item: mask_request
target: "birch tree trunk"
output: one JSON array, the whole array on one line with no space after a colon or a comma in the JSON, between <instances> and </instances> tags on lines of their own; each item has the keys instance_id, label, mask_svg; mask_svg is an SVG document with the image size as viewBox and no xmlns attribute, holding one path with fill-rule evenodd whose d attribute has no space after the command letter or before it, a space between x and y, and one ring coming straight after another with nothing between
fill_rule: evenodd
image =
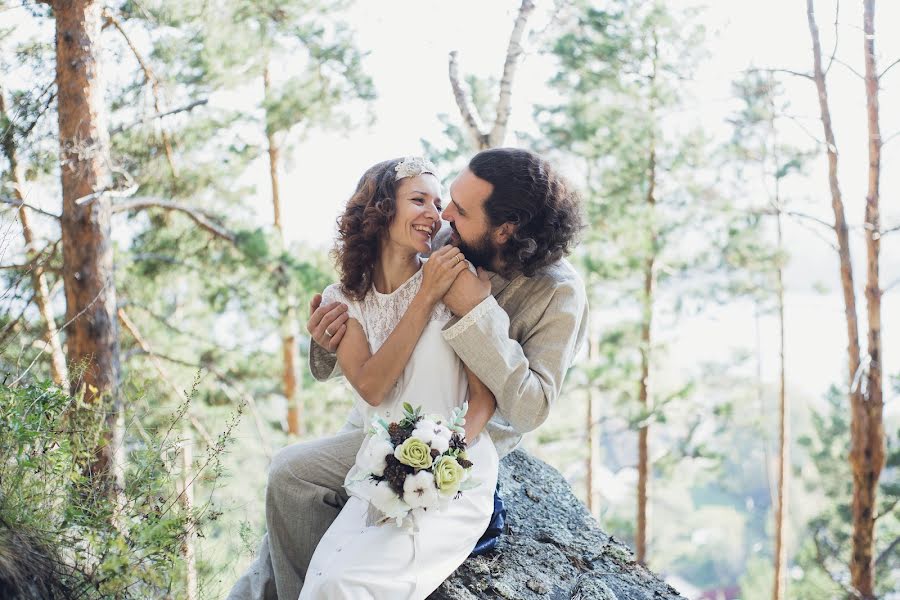
<instances>
[{"instance_id":1,"label":"birch tree trunk","mask_svg":"<svg viewBox=\"0 0 900 600\"><path fill-rule=\"evenodd\" d=\"M464 88L459 76L458 55L454 50L449 56L449 78L456 102L465 127L476 149L481 150L501 146L505 140L511 109L512 87L520 58L523 53L521 42L528 20L535 6L533 0L522 0L510 37L503 68L493 124L486 130L478 115L477 108L473 106L470 96Z\"/></svg>"},{"instance_id":2,"label":"birch tree trunk","mask_svg":"<svg viewBox=\"0 0 900 600\"><path fill-rule=\"evenodd\" d=\"M56 24L56 51L61 178L63 201L61 223L64 268L63 273L67 310L69 363L85 369L80 378L70 381L73 393L83 386L86 402L103 403L107 413L107 440L100 450L93 471L106 477L114 476L116 484L123 485L121 400L118 395L119 351L110 221L110 198L102 192L110 188L109 141L103 83L100 66L101 3L93 0L57 0L52 3Z\"/></svg>"},{"instance_id":3,"label":"birch tree trunk","mask_svg":"<svg viewBox=\"0 0 900 600\"><path fill-rule=\"evenodd\" d=\"M16 144L13 135L13 128L9 126L2 138L3 150L10 164L10 175L15 199L23 204L19 208L18 215L25 243L25 255L32 268L31 277L37 306L46 328L46 342L50 348L51 370L51 379L62 388L68 388L69 384L66 363L51 304L51 296L43 265L37 259L39 255L30 222L30 211L25 205L25 178L18 160ZM3 89L0 87L0 117L8 117Z\"/></svg>"}]
</instances>

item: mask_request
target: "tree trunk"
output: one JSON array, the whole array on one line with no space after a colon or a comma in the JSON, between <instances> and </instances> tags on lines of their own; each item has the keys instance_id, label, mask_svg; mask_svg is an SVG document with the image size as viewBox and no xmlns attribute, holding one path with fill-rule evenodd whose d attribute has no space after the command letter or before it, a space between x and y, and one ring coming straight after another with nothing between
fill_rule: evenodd
<instances>
[{"instance_id":1,"label":"tree trunk","mask_svg":"<svg viewBox=\"0 0 900 600\"><path fill-rule=\"evenodd\" d=\"M198 578L193 530L193 518L191 514L194 506L192 463L193 437L189 428L185 427L183 432L184 438L180 444L182 471L179 493L180 503L182 508L189 519L189 527L181 544L181 555L185 562L185 600L198 600Z\"/></svg>"},{"instance_id":2,"label":"tree trunk","mask_svg":"<svg viewBox=\"0 0 900 600\"><path fill-rule=\"evenodd\" d=\"M25 243L25 255L32 268L31 274L36 303L46 327L46 341L50 348L51 368L51 376L53 381L62 388L68 388L68 374L64 355L51 304L51 296L43 264L36 259L39 255L30 223L30 210L23 204L19 209L18 213ZM25 199L24 187L25 181L21 166L18 161L17 152L14 137L14 128L10 125L3 136L2 143L4 152L10 164L10 175L15 199L23 203ZM0 117L8 117L3 90L0 88Z\"/></svg>"},{"instance_id":3,"label":"tree trunk","mask_svg":"<svg viewBox=\"0 0 900 600\"><path fill-rule=\"evenodd\" d=\"M651 72L648 83L650 128L648 165L647 169L648 185L646 197L648 217L648 254L645 260L642 305L641 340L641 373L638 398L642 410L646 413L649 406L649 385L654 295L655 291L655 266L658 249L658 233L655 220L657 164L655 126L655 89L658 61L658 39L654 30L653 35L653 51L651 59ZM645 424L639 429L638 444L638 479L637 502L636 547L636 560L641 564L647 564L647 514L649 471L649 459L648 442L649 426Z\"/></svg>"},{"instance_id":4,"label":"tree trunk","mask_svg":"<svg viewBox=\"0 0 900 600\"><path fill-rule=\"evenodd\" d=\"M593 476L595 471L598 452L598 444L597 419L594 410L593 380L587 382L587 414L586 431L588 439L588 453L586 465L586 490L587 508L592 515L599 516L595 510L595 489ZM589 339L588 354L588 363L593 370L594 362L597 357L597 338L592 334Z\"/></svg>"},{"instance_id":5,"label":"tree trunk","mask_svg":"<svg viewBox=\"0 0 900 600\"><path fill-rule=\"evenodd\" d=\"M476 150L482 150L502 145L506 135L511 108L511 90L519 60L523 52L521 42L529 16L535 7L533 0L522 0L508 44L501 80L494 121L489 131L485 131L482 123L477 114L478 107L474 107L468 94L464 89L458 73L457 53L453 50L449 56L449 78L456 102L465 127L469 134Z\"/></svg>"},{"instance_id":6,"label":"tree trunk","mask_svg":"<svg viewBox=\"0 0 900 600\"><path fill-rule=\"evenodd\" d=\"M879 279L880 229L879 198L881 137L880 132L878 98L879 84L875 61L874 36L874 0L864 0L864 39L865 77L868 135L868 187L866 199L864 228L867 253L867 279L865 291L868 325L867 347L868 369L865 392L852 397L851 440L850 461L853 477L851 580L853 586L864 599L875 598L874 565L874 531L878 483L885 458L885 445L882 419L883 405L881 350L881 292Z\"/></svg>"},{"instance_id":7,"label":"tree trunk","mask_svg":"<svg viewBox=\"0 0 900 600\"><path fill-rule=\"evenodd\" d=\"M119 356L112 243L110 237L110 198L101 192L110 187L109 146L103 83L100 71L101 3L90 0L53 1L56 24L56 48L61 177L63 204L61 220L64 266L63 272L67 309L69 363L84 369L82 376L71 381L72 392L83 387L86 402L102 402L108 405L106 442L99 451L94 470L107 476L115 473L116 483L123 484L121 471L122 431L119 415L121 406L118 394Z\"/></svg>"},{"instance_id":8,"label":"tree trunk","mask_svg":"<svg viewBox=\"0 0 900 600\"><path fill-rule=\"evenodd\" d=\"M289 433L295 435L302 433L300 404L298 400L297 351L295 302L280 284L277 293L280 309L283 367L283 392L288 405L286 418ZM280 150L267 111L266 116L266 133L268 148L270 183L272 191L273 215L274 225L283 247L284 241L282 223L278 173L279 154ZM270 97L271 83L268 64L266 64L263 73L264 97Z\"/></svg>"},{"instance_id":9,"label":"tree trunk","mask_svg":"<svg viewBox=\"0 0 900 600\"><path fill-rule=\"evenodd\" d=\"M645 262L642 305L641 342L641 372L638 397L641 408L645 413L649 407L649 384L652 337L653 306L655 287L655 270L657 235L652 215L656 202L655 194L656 164L655 142L651 139L651 145L649 161L649 187L646 199L651 215L649 254ZM649 476L648 425L644 425L639 429L638 452L637 525L636 530L636 558L639 563L646 565L647 520L647 495Z\"/></svg>"},{"instance_id":10,"label":"tree trunk","mask_svg":"<svg viewBox=\"0 0 900 600\"><path fill-rule=\"evenodd\" d=\"M848 385L852 404L854 396L859 396L858 385L855 389L853 385L860 363L859 337L854 287L847 226L841 192L838 180L838 153L831 121L830 109L824 72L822 68L822 58L818 30L815 20L813 0L807 0L807 16L813 44L814 68L814 79L817 89L820 108L820 117L823 125L829 166L829 181L834 217L834 224L838 245L841 282L845 305L845 316L848 339Z\"/></svg>"},{"instance_id":11,"label":"tree trunk","mask_svg":"<svg viewBox=\"0 0 900 600\"><path fill-rule=\"evenodd\" d=\"M654 272L655 257L653 253L645 262L643 297L643 317L641 327L641 374L638 399L642 410L646 413L649 406L649 382L651 334L653 310ZM642 425L638 433L638 476L637 499L636 552L636 560L642 564L646 564L647 520L647 493L649 476L648 425ZM654 158L651 154L651 163Z\"/></svg>"},{"instance_id":12,"label":"tree trunk","mask_svg":"<svg viewBox=\"0 0 900 600\"><path fill-rule=\"evenodd\" d=\"M528 19L535 6L532 0L522 0L509 42L501 80L495 120L488 137L489 147L497 147L503 144L506 134L511 108L511 90L515 73L522 51L521 41Z\"/></svg>"},{"instance_id":13,"label":"tree trunk","mask_svg":"<svg viewBox=\"0 0 900 600\"><path fill-rule=\"evenodd\" d=\"M781 600L785 597L786 589L785 571L787 560L785 527L787 523L790 476L790 409L786 392L786 372L785 355L786 351L784 267L781 261L784 255L783 226L782 216L783 208L781 193L779 171L781 167L775 118L776 110L774 100L769 94L769 130L771 134L774 183L774 199L776 223L778 259L776 274L776 289L779 326L779 434L778 479L775 522L773 600Z\"/></svg>"},{"instance_id":14,"label":"tree trunk","mask_svg":"<svg viewBox=\"0 0 900 600\"><path fill-rule=\"evenodd\" d=\"M777 294L780 344L779 351L779 445L778 478L775 531L774 568L773 600L782 600L785 596L785 580L784 573L787 557L785 541L785 526L787 522L787 508L789 485L790 443L790 414L786 392L785 347L785 308L783 274L783 266L779 263L777 270ZM779 207L777 215L777 244L780 253L783 246L782 223L778 192L776 191L776 203Z\"/></svg>"}]
</instances>

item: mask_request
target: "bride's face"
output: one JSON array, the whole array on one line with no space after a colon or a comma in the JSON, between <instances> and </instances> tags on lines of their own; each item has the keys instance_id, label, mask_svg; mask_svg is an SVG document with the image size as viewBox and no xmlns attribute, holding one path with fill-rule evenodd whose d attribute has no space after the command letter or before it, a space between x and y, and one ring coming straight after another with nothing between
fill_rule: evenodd
<instances>
[{"instance_id":1,"label":"bride's face","mask_svg":"<svg viewBox=\"0 0 900 600\"><path fill-rule=\"evenodd\" d=\"M403 178L398 186L396 196L396 211L388 230L388 235L390 242L419 253L431 253L433 239L440 226L442 205L440 184L436 177L430 174L424 174L415 177Z\"/></svg>"}]
</instances>

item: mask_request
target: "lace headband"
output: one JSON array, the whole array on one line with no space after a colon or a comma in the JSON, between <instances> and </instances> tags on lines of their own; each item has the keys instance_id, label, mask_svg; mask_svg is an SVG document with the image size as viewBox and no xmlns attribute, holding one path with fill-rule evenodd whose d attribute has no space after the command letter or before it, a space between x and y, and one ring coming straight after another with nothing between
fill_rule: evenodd
<instances>
[{"instance_id":1,"label":"lace headband","mask_svg":"<svg viewBox=\"0 0 900 600\"><path fill-rule=\"evenodd\" d=\"M395 166L395 181L409 177L413 177L424 174L431 174L440 179L437 173L437 169L433 163L426 159L421 157L405 157L402 161Z\"/></svg>"}]
</instances>

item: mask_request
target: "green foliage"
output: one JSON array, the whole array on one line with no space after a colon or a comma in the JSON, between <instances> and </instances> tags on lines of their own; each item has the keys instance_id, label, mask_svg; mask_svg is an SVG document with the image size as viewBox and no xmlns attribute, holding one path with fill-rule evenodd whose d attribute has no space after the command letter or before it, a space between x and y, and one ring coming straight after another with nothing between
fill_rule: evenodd
<instances>
[{"instance_id":1,"label":"green foliage","mask_svg":"<svg viewBox=\"0 0 900 600\"><path fill-rule=\"evenodd\" d=\"M106 411L65 393L48 382L17 387L0 387L0 455L6 457L0 466L0 554L26 550L20 546L27 543L38 564L48 564L52 570L26 575L58 589L60 598L161 598L181 595L182 547L188 537L201 536L205 527L219 516L204 503L189 509L181 502L180 480L199 477L201 473L215 481L221 474L219 459L229 441L228 429L200 464L186 473L180 463L179 425L189 402L171 416L165 429L138 438L132 429L126 435L126 488L111 492L104 486L98 486L86 464L92 462L98 443L106 439ZM138 419L140 415L129 410L129 418ZM2 572L4 580L15 573Z\"/></svg>"}]
</instances>

